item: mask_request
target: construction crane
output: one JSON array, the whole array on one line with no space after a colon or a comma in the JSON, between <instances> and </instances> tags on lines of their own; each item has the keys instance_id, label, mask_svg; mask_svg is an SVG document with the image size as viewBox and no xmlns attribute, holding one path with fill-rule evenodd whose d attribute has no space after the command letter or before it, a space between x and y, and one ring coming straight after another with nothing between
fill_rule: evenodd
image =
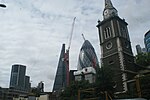
<instances>
[{"instance_id":1,"label":"construction crane","mask_svg":"<svg viewBox=\"0 0 150 100\"><path fill-rule=\"evenodd\" d=\"M66 70L67 70L66 73L67 71L66 76L66 82L68 87L69 83L69 52L71 44L71 42L73 34L74 27L75 23L76 17L74 17L71 30L71 34L70 35L68 49L66 51L65 55L64 59L65 57Z\"/></svg>"},{"instance_id":2,"label":"construction crane","mask_svg":"<svg viewBox=\"0 0 150 100\"><path fill-rule=\"evenodd\" d=\"M74 28L76 17L74 17L71 30L71 34L70 35L68 48L67 50L69 50L70 49L72 37Z\"/></svg>"}]
</instances>

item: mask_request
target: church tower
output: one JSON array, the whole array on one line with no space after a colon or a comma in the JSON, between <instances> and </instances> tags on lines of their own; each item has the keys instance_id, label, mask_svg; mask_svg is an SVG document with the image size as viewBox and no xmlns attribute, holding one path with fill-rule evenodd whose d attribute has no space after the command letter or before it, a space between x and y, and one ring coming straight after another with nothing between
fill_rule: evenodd
<instances>
[{"instance_id":1,"label":"church tower","mask_svg":"<svg viewBox=\"0 0 150 100\"><path fill-rule=\"evenodd\" d=\"M132 79L134 75L130 73L127 73L127 71L134 71L134 58L131 47L131 44L128 31L127 24L124 19L122 19L118 16L118 12L116 8L113 5L111 1L112 0L105 0L105 7L103 13L103 21L98 21L98 25L97 26L99 34L101 51L101 61L104 67L106 66L111 68L112 69L114 73L113 80L115 83L115 89L116 93L124 93L128 91L128 80Z\"/></svg>"}]
</instances>

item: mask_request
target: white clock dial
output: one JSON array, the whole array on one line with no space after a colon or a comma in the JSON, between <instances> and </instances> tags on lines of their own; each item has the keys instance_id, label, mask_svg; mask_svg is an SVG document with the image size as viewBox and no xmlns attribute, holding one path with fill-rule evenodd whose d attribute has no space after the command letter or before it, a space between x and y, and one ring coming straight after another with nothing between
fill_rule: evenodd
<instances>
[{"instance_id":1,"label":"white clock dial","mask_svg":"<svg viewBox=\"0 0 150 100\"><path fill-rule=\"evenodd\" d=\"M106 45L106 49L111 49L112 47L112 42L108 42Z\"/></svg>"},{"instance_id":2,"label":"white clock dial","mask_svg":"<svg viewBox=\"0 0 150 100\"><path fill-rule=\"evenodd\" d=\"M104 15L107 15L108 14L108 10L105 10L104 13Z\"/></svg>"}]
</instances>

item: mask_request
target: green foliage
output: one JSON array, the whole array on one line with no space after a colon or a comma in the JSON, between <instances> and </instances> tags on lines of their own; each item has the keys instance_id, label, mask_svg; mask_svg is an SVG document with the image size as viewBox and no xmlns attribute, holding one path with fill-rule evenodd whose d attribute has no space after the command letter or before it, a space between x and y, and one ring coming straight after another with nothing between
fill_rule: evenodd
<instances>
[{"instance_id":1,"label":"green foliage","mask_svg":"<svg viewBox=\"0 0 150 100\"><path fill-rule=\"evenodd\" d=\"M136 63L142 66L146 66L150 65L150 53L140 53L142 54L138 54L136 57Z\"/></svg>"},{"instance_id":2,"label":"green foliage","mask_svg":"<svg viewBox=\"0 0 150 100\"><path fill-rule=\"evenodd\" d=\"M142 77L141 76L140 81L141 85L142 97L145 98L149 99L150 97L150 75L147 75Z\"/></svg>"},{"instance_id":3,"label":"green foliage","mask_svg":"<svg viewBox=\"0 0 150 100\"><path fill-rule=\"evenodd\" d=\"M40 90L37 88L35 87L31 89L31 93L32 93L37 97L41 96L40 95Z\"/></svg>"},{"instance_id":4,"label":"green foliage","mask_svg":"<svg viewBox=\"0 0 150 100\"><path fill-rule=\"evenodd\" d=\"M114 92L114 87L113 89L114 83L112 79L113 79L113 70L112 72L111 68L107 67L102 67L99 69L97 69L96 81L95 86L96 88L97 86L96 93L100 94L98 93L102 92L107 91L108 93L112 95Z\"/></svg>"},{"instance_id":5,"label":"green foliage","mask_svg":"<svg viewBox=\"0 0 150 100\"><path fill-rule=\"evenodd\" d=\"M141 87L142 97L145 98L150 98L150 75L148 75L141 77L140 80ZM149 66L150 66L150 52L148 53L142 53L136 56L136 63L142 66L146 66L144 67Z\"/></svg>"},{"instance_id":6,"label":"green foliage","mask_svg":"<svg viewBox=\"0 0 150 100\"><path fill-rule=\"evenodd\" d=\"M84 80L80 81L76 81L71 84L67 87L65 89L61 94L61 96L60 94L61 100L76 100L78 93L79 88L81 90L87 89L91 88L96 90L92 92L94 92L93 95L91 91L91 93L84 92L81 92L81 99L84 98L89 98L94 96L95 97L101 97L103 98L105 96L104 91L106 91L110 94L113 94L114 90L113 85L114 87L114 83L112 82L113 72L110 68L106 67L101 67L103 68L97 68L96 73L97 73L96 76L96 82L92 84L91 84L87 81Z\"/></svg>"},{"instance_id":7,"label":"green foliage","mask_svg":"<svg viewBox=\"0 0 150 100\"><path fill-rule=\"evenodd\" d=\"M85 89L90 87L90 85L88 81L82 80L84 81L77 81L73 82L67 87L65 89L61 94L60 97L61 95L61 100L75 100L76 96L77 98L78 90L81 89Z\"/></svg>"}]
</instances>

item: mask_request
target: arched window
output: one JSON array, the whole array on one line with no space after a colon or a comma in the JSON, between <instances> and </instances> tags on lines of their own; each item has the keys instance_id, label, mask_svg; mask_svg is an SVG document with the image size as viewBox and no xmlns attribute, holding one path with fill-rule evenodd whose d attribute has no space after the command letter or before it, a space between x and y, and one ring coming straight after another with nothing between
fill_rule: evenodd
<instances>
[{"instance_id":1,"label":"arched window","mask_svg":"<svg viewBox=\"0 0 150 100\"><path fill-rule=\"evenodd\" d=\"M111 33L111 28L110 27L106 27L104 30L104 38L107 39L111 37L112 31Z\"/></svg>"}]
</instances>

